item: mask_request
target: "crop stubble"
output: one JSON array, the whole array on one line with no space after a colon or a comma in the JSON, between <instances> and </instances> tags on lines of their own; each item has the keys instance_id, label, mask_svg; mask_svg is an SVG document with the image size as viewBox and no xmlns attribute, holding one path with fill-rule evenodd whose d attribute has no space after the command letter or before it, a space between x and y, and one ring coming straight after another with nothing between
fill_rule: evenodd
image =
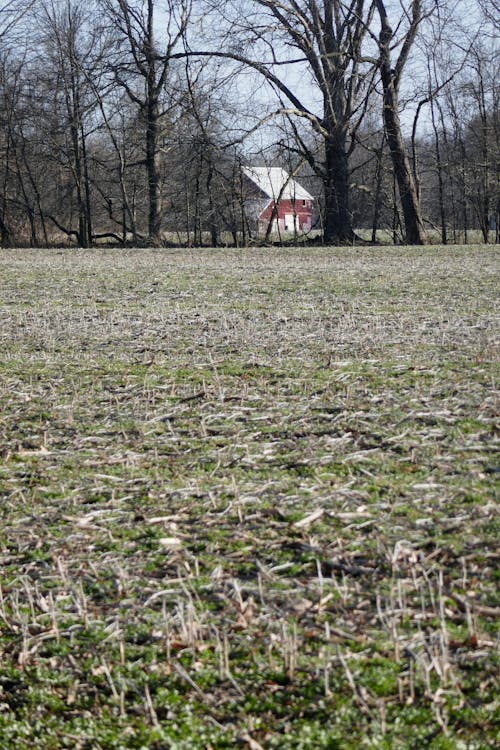
<instances>
[{"instance_id":1,"label":"crop stubble","mask_svg":"<svg viewBox=\"0 0 500 750\"><path fill-rule=\"evenodd\" d=\"M498 280L498 247L418 249L134 251L1 251L0 475L2 595L0 601L0 735L4 748L233 747L236 741L250 748L392 747L493 747L496 741L498 630L496 485L498 334L495 306Z\"/></svg>"}]
</instances>

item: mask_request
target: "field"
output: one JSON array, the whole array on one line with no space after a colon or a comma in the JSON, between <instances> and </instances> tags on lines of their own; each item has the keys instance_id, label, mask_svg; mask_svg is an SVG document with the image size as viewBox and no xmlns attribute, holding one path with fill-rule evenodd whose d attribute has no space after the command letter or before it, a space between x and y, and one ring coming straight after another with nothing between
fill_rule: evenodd
<instances>
[{"instance_id":1,"label":"field","mask_svg":"<svg viewBox=\"0 0 500 750\"><path fill-rule=\"evenodd\" d=\"M279 250L0 250L0 747L4 750L212 749L293 750L384 748L482 749L498 746L499 551L495 491L498 487L498 320L499 247L464 247Z\"/></svg>"}]
</instances>

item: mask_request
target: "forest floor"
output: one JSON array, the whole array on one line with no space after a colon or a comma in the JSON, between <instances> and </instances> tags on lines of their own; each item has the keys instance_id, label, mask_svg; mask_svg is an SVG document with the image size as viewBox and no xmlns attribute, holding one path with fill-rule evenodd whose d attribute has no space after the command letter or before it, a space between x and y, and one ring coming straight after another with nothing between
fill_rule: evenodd
<instances>
[{"instance_id":1,"label":"forest floor","mask_svg":"<svg viewBox=\"0 0 500 750\"><path fill-rule=\"evenodd\" d=\"M0 250L0 747L4 750L218 749L239 747L255 750L386 748L480 749L498 747L499 533L495 491L498 487L498 331L499 247L464 247L274 250Z\"/></svg>"}]
</instances>

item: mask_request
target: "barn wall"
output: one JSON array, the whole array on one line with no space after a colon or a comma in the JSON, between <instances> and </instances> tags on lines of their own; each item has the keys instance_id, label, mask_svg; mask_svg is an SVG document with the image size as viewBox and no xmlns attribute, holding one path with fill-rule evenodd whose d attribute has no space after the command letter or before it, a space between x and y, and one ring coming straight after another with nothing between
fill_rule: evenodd
<instances>
[{"instance_id":1,"label":"barn wall","mask_svg":"<svg viewBox=\"0 0 500 750\"><path fill-rule=\"evenodd\" d=\"M307 231L311 226L312 206L312 202L308 200L304 201L300 200L295 201L289 199L280 201L278 208L277 217L281 231L294 231L293 220L291 221L290 226L286 225L287 217L296 216L297 230L299 231L303 230ZM274 202L271 202L261 214L258 221L265 227L269 221L273 212Z\"/></svg>"}]
</instances>

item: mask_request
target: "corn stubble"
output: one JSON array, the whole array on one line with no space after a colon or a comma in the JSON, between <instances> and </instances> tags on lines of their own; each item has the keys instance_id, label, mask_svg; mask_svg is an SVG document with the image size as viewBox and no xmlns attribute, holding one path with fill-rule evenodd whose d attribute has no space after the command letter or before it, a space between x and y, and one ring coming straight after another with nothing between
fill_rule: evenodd
<instances>
[{"instance_id":1,"label":"corn stubble","mask_svg":"<svg viewBox=\"0 0 500 750\"><path fill-rule=\"evenodd\" d=\"M0 746L4 748L267 748L488 748L498 741L494 719L498 706L497 478L498 330L494 312L498 280L498 248L472 247L216 251L57 251L3 250L0 346L1 560L0 615Z\"/></svg>"}]
</instances>

